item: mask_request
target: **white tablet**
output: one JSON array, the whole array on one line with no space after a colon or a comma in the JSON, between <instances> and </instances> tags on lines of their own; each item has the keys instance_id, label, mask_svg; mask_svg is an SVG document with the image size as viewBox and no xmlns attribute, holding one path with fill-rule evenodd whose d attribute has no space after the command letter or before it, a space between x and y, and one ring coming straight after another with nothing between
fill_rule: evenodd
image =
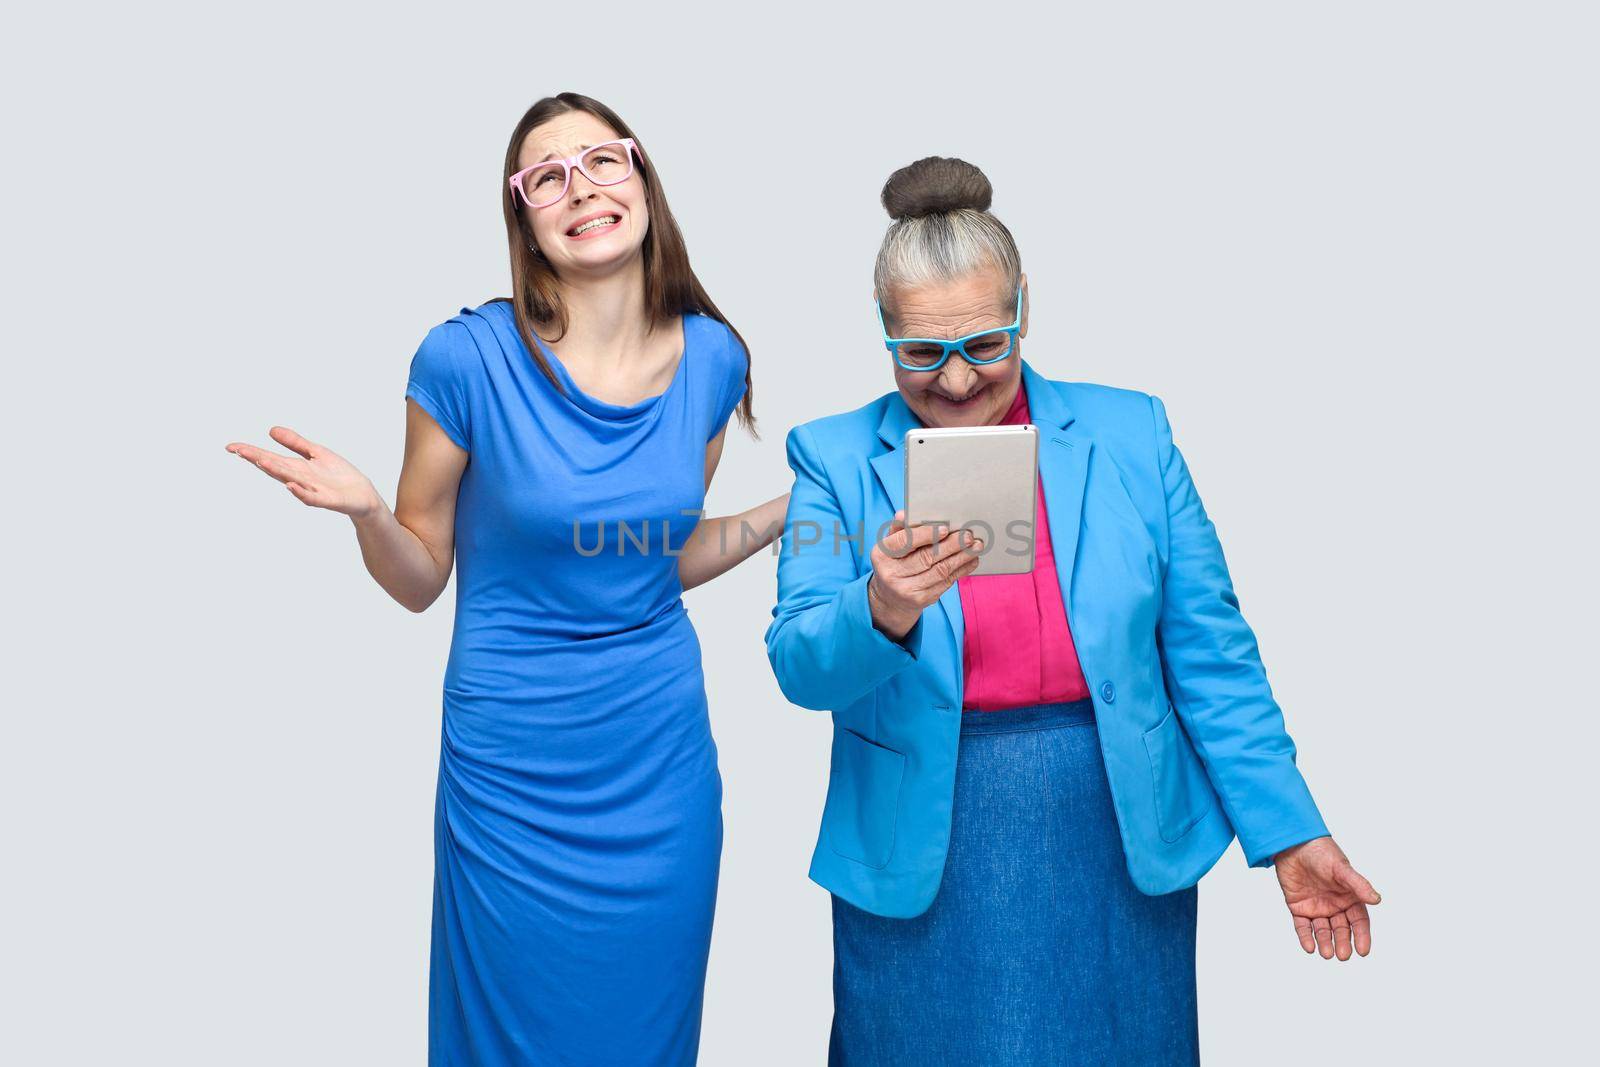
<instances>
[{"instance_id":1,"label":"white tablet","mask_svg":"<svg viewBox=\"0 0 1600 1067\"><path fill-rule=\"evenodd\" d=\"M940 526L939 537L954 529L968 528L985 543L975 575L1028 573L1033 569L1037 490L1038 432L1032 424L957 428L912 429L905 435L905 511L907 526L930 524Z\"/></svg>"}]
</instances>

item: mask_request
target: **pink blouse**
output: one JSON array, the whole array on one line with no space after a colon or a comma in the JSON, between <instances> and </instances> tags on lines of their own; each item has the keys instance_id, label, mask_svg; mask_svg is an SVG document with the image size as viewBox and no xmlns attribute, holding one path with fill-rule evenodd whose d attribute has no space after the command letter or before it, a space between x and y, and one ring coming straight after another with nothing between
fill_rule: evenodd
<instances>
[{"instance_id":1,"label":"pink blouse","mask_svg":"<svg viewBox=\"0 0 1600 1067\"><path fill-rule=\"evenodd\" d=\"M1090 696L1066 617L1052 549L1041 478L1037 490L1034 570L1027 574L974 576L958 579L964 630L964 710L992 711L1033 704L1074 701ZM1024 387L1019 382L1016 397L1000 423L1014 425L1030 422Z\"/></svg>"}]
</instances>

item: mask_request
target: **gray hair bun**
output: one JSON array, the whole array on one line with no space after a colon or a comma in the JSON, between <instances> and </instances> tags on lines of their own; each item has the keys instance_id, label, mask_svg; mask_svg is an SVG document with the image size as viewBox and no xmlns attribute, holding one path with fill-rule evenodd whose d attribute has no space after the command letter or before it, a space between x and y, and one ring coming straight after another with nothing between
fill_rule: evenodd
<instances>
[{"instance_id":1,"label":"gray hair bun","mask_svg":"<svg viewBox=\"0 0 1600 1067\"><path fill-rule=\"evenodd\" d=\"M912 163L894 172L884 185L881 196L883 205L893 219L900 220L967 209L986 211L992 202L992 186L979 168L961 159L931 156Z\"/></svg>"}]
</instances>

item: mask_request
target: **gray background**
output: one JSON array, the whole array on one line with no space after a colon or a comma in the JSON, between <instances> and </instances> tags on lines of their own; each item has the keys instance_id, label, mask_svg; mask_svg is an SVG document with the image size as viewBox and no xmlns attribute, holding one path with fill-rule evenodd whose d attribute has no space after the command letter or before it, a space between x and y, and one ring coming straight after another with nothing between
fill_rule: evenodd
<instances>
[{"instance_id":1,"label":"gray background","mask_svg":"<svg viewBox=\"0 0 1600 1067\"><path fill-rule=\"evenodd\" d=\"M1372 957L1341 965L1301 955L1271 873L1246 870L1236 846L1201 885L1200 968L1202 1047L1214 1064L1570 1060L1587 1019L1594 718L1591 407L1596 337L1595 22L1590 4L1386 2L936 7L456 6L420 17L390 5L89 5L12 17L3 72L8 127L5 210L7 586L3 1048L7 1063L420 1064L424 1058L432 809L453 588L421 617L393 604L364 573L347 520L307 508L221 448L281 422L344 453L394 499L408 359L430 326L509 288L496 185L509 128L539 95L572 87L616 106L652 152L703 281L752 345L762 440L731 434L710 507L736 510L788 489L784 432L892 389L869 300L871 259L886 223L875 196L890 170L923 154L959 154L987 170L1032 282L1030 361L1048 374L1161 394L1228 556L1308 777L1337 839L1382 892ZM701 636L725 786L726 844L704 1019L704 1064L821 1064L831 1010L828 896L804 877L825 790L828 720L780 698L761 646L775 590L766 555L686 598Z\"/></svg>"}]
</instances>

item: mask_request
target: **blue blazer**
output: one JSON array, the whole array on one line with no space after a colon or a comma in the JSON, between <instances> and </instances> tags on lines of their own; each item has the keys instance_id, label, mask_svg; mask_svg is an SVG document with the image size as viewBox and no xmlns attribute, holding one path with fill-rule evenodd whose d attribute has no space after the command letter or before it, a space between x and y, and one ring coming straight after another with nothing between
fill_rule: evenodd
<instances>
[{"instance_id":1,"label":"blue blazer","mask_svg":"<svg viewBox=\"0 0 1600 1067\"><path fill-rule=\"evenodd\" d=\"M1217 534L1201 503L1159 398L1131 390L1046 380L1023 360L1022 377L1039 437L1039 464L1060 585L1082 670L1091 690L1100 742L1130 876L1145 894L1167 893L1195 884L1238 835L1250 866L1268 866L1277 851L1328 833L1295 762L1295 749L1269 687L1253 633L1240 613ZM855 410L799 425L787 436L787 454L795 476L778 567L778 601L766 638L769 658L784 696L803 707L834 712L830 782L809 876L834 894L879 916L910 917L924 912L938 892L948 845L963 693L963 625L959 592L953 585L899 643L872 626L866 591L872 544L904 500L902 435L920 423L896 391Z\"/></svg>"}]
</instances>

